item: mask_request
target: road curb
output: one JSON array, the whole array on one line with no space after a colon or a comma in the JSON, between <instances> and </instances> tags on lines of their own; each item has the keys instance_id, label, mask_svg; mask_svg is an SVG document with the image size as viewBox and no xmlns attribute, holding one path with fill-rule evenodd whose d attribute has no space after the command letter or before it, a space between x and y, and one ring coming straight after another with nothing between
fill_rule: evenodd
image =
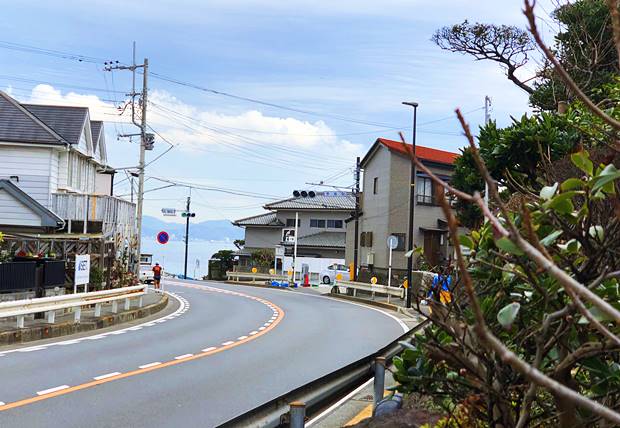
<instances>
[{"instance_id":1,"label":"road curb","mask_svg":"<svg viewBox=\"0 0 620 428\"><path fill-rule=\"evenodd\" d=\"M96 320L77 323L71 322L66 322L54 324L29 327L27 328L3 332L0 332L0 346L16 344L57 337L96 330L146 317L154 314L164 309L167 306L169 298L165 293L160 301L142 308L138 308L117 314L103 316Z\"/></svg>"},{"instance_id":2,"label":"road curb","mask_svg":"<svg viewBox=\"0 0 620 428\"><path fill-rule=\"evenodd\" d=\"M379 307L397 312L401 306L370 300L341 294L337 294L325 293L327 294L322 294L323 296L352 301L369 305Z\"/></svg>"}]
</instances>

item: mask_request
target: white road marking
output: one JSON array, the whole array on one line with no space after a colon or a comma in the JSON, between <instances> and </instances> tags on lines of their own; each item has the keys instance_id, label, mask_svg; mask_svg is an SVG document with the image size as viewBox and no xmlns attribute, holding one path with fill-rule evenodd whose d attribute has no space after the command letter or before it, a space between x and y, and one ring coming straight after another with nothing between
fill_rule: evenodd
<instances>
[{"instance_id":1,"label":"white road marking","mask_svg":"<svg viewBox=\"0 0 620 428\"><path fill-rule=\"evenodd\" d=\"M181 355L173 358L176 360L179 360L187 358L193 356L193 354L189 353L187 354Z\"/></svg>"},{"instance_id":2,"label":"white road marking","mask_svg":"<svg viewBox=\"0 0 620 428\"><path fill-rule=\"evenodd\" d=\"M210 347L208 348L202 349L202 352L209 352L214 350L218 348L214 347Z\"/></svg>"},{"instance_id":3,"label":"white road marking","mask_svg":"<svg viewBox=\"0 0 620 428\"><path fill-rule=\"evenodd\" d=\"M221 344L224 346L232 345L235 342L231 341L228 341Z\"/></svg>"},{"instance_id":4,"label":"white road marking","mask_svg":"<svg viewBox=\"0 0 620 428\"><path fill-rule=\"evenodd\" d=\"M0 406L1 406L5 405L5 403L0 401Z\"/></svg>"},{"instance_id":5,"label":"white road marking","mask_svg":"<svg viewBox=\"0 0 620 428\"><path fill-rule=\"evenodd\" d=\"M161 364L161 362L153 362L151 363L139 366L140 369L143 369L156 366Z\"/></svg>"},{"instance_id":6,"label":"white road marking","mask_svg":"<svg viewBox=\"0 0 620 428\"><path fill-rule=\"evenodd\" d=\"M29 352L41 350L46 349L46 347L42 347L40 346L38 347L27 348L16 350L19 352Z\"/></svg>"},{"instance_id":7,"label":"white road marking","mask_svg":"<svg viewBox=\"0 0 620 428\"><path fill-rule=\"evenodd\" d=\"M106 336L102 335L96 335L98 336L93 336L85 338L85 339L90 340L95 340L102 339ZM60 342L59 345L61 344Z\"/></svg>"},{"instance_id":8,"label":"white road marking","mask_svg":"<svg viewBox=\"0 0 620 428\"><path fill-rule=\"evenodd\" d=\"M238 340L243 340L248 338L248 336L244 336L246 335L242 336L241 336L236 339Z\"/></svg>"},{"instance_id":9,"label":"white road marking","mask_svg":"<svg viewBox=\"0 0 620 428\"><path fill-rule=\"evenodd\" d=\"M127 332L126 330L121 330L117 331L114 331L106 334L117 335L123 334Z\"/></svg>"},{"instance_id":10,"label":"white road marking","mask_svg":"<svg viewBox=\"0 0 620 428\"><path fill-rule=\"evenodd\" d=\"M62 385L60 386L40 391L37 392L37 395L44 395L58 391L69 388L69 386L67 385Z\"/></svg>"},{"instance_id":11,"label":"white road marking","mask_svg":"<svg viewBox=\"0 0 620 428\"><path fill-rule=\"evenodd\" d=\"M139 326L135 327L129 328L130 331L136 331L142 329L142 327Z\"/></svg>"},{"instance_id":12,"label":"white road marking","mask_svg":"<svg viewBox=\"0 0 620 428\"><path fill-rule=\"evenodd\" d=\"M259 332L255 330L255 331L250 332L249 335L254 335L258 333Z\"/></svg>"},{"instance_id":13,"label":"white road marking","mask_svg":"<svg viewBox=\"0 0 620 428\"><path fill-rule=\"evenodd\" d=\"M264 327L268 327L270 324L270 322L265 323L263 325Z\"/></svg>"},{"instance_id":14,"label":"white road marking","mask_svg":"<svg viewBox=\"0 0 620 428\"><path fill-rule=\"evenodd\" d=\"M65 341L60 344L62 345L68 345L75 344L80 342L80 340L67 340L69 341Z\"/></svg>"},{"instance_id":15,"label":"white road marking","mask_svg":"<svg viewBox=\"0 0 620 428\"><path fill-rule=\"evenodd\" d=\"M267 328L263 326L258 329L259 330L261 331L266 329Z\"/></svg>"},{"instance_id":16,"label":"white road marking","mask_svg":"<svg viewBox=\"0 0 620 428\"><path fill-rule=\"evenodd\" d=\"M111 373L110 373L94 377L93 379L96 380L100 380L115 376L121 374L120 372L113 372Z\"/></svg>"}]
</instances>

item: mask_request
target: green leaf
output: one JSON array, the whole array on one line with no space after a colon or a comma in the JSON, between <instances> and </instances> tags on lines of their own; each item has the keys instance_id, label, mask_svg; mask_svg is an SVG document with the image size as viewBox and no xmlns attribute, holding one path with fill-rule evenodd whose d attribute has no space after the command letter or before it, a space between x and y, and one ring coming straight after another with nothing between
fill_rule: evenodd
<instances>
[{"instance_id":1,"label":"green leaf","mask_svg":"<svg viewBox=\"0 0 620 428\"><path fill-rule=\"evenodd\" d=\"M544 200L548 200L552 198L555 194L558 188L558 184L557 182L552 186L546 186L541 189L540 194L540 198Z\"/></svg>"},{"instance_id":2,"label":"green leaf","mask_svg":"<svg viewBox=\"0 0 620 428\"><path fill-rule=\"evenodd\" d=\"M593 184L592 191L595 192L600 189L605 188L604 190L609 193L613 193L614 189L613 184L609 185L619 178L620 178L620 172L613 164L609 164L592 180Z\"/></svg>"},{"instance_id":3,"label":"green leaf","mask_svg":"<svg viewBox=\"0 0 620 428\"><path fill-rule=\"evenodd\" d=\"M458 373L453 371L449 371L451 372L446 373L446 379L449 380L454 380L458 378Z\"/></svg>"},{"instance_id":4,"label":"green leaf","mask_svg":"<svg viewBox=\"0 0 620 428\"><path fill-rule=\"evenodd\" d=\"M502 250L511 254L518 255L522 255L524 254L522 250L513 243L510 239L506 237L503 237L495 241L497 247Z\"/></svg>"},{"instance_id":5,"label":"green leaf","mask_svg":"<svg viewBox=\"0 0 620 428\"><path fill-rule=\"evenodd\" d=\"M564 192L570 190L578 189L583 187L584 183L581 179L575 178L570 178L566 180L561 184L560 189Z\"/></svg>"},{"instance_id":6,"label":"green leaf","mask_svg":"<svg viewBox=\"0 0 620 428\"><path fill-rule=\"evenodd\" d=\"M579 193L578 191L570 191L558 194L545 204L547 208L552 209L559 213L566 214L571 214L574 210L574 206L572 202L572 197Z\"/></svg>"},{"instance_id":7,"label":"green leaf","mask_svg":"<svg viewBox=\"0 0 620 428\"><path fill-rule=\"evenodd\" d=\"M469 236L465 235L459 235L459 240L460 244L470 249L473 249L475 245L474 242Z\"/></svg>"},{"instance_id":8,"label":"green leaf","mask_svg":"<svg viewBox=\"0 0 620 428\"><path fill-rule=\"evenodd\" d=\"M520 304L517 302L512 302L504 307L499 311L497 315L497 319L500 325L506 329L509 329L512 325L518 314L520 309Z\"/></svg>"},{"instance_id":9,"label":"green leaf","mask_svg":"<svg viewBox=\"0 0 620 428\"><path fill-rule=\"evenodd\" d=\"M540 242L544 247L551 245L563 232L560 230L556 230L548 235L544 238L540 240Z\"/></svg>"},{"instance_id":10,"label":"green leaf","mask_svg":"<svg viewBox=\"0 0 620 428\"><path fill-rule=\"evenodd\" d=\"M595 225L590 227L588 232L590 237L597 239L602 242L604 237L604 232L603 227L599 225Z\"/></svg>"},{"instance_id":11,"label":"green leaf","mask_svg":"<svg viewBox=\"0 0 620 428\"><path fill-rule=\"evenodd\" d=\"M589 153L586 150L571 154L571 160L573 164L584 172L588 174L588 176L592 176L593 172L593 164L589 157Z\"/></svg>"}]
</instances>

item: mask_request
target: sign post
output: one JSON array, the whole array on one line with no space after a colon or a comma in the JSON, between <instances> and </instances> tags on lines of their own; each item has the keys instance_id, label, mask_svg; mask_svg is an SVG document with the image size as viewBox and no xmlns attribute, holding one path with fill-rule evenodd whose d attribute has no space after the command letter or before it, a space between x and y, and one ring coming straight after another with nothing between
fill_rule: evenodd
<instances>
[{"instance_id":1,"label":"sign post","mask_svg":"<svg viewBox=\"0 0 620 428\"><path fill-rule=\"evenodd\" d=\"M77 293L77 285L85 285L85 292L87 292L87 284L89 283L90 269L90 255L76 255L75 260L74 288L74 294Z\"/></svg>"},{"instance_id":2,"label":"sign post","mask_svg":"<svg viewBox=\"0 0 620 428\"><path fill-rule=\"evenodd\" d=\"M392 251L398 247L398 239L395 235L390 235L387 240L387 245L389 249L388 275L388 287L392 286L391 285L392 263Z\"/></svg>"}]
</instances>

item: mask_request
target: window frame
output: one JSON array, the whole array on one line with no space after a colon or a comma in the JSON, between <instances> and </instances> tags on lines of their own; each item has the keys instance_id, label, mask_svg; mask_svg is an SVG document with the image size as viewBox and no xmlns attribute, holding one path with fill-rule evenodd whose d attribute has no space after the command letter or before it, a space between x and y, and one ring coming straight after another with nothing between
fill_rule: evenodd
<instances>
[{"instance_id":1,"label":"window frame","mask_svg":"<svg viewBox=\"0 0 620 428\"><path fill-rule=\"evenodd\" d=\"M343 220L339 219L327 219L326 222L326 228L333 229L343 229L344 225L344 224ZM331 226L330 227L330 223L331 221L333 225ZM340 226L336 226L336 224L340 224Z\"/></svg>"},{"instance_id":2,"label":"window frame","mask_svg":"<svg viewBox=\"0 0 620 428\"><path fill-rule=\"evenodd\" d=\"M310 228L321 229L325 229L326 227L326 220L324 219L312 219L311 217L310 222ZM313 226L313 222L315 222L314 224ZM322 222L322 227L321 225Z\"/></svg>"},{"instance_id":3,"label":"window frame","mask_svg":"<svg viewBox=\"0 0 620 428\"><path fill-rule=\"evenodd\" d=\"M418 176L416 182L416 204L421 205L425 205L436 206L437 204L435 199L434 190L434 184L429 177ZM430 194L426 193L430 189ZM422 186L422 193L420 192Z\"/></svg>"},{"instance_id":4,"label":"window frame","mask_svg":"<svg viewBox=\"0 0 620 428\"><path fill-rule=\"evenodd\" d=\"M374 177L373 180L373 194L378 194L378 178L380 177Z\"/></svg>"}]
</instances>

